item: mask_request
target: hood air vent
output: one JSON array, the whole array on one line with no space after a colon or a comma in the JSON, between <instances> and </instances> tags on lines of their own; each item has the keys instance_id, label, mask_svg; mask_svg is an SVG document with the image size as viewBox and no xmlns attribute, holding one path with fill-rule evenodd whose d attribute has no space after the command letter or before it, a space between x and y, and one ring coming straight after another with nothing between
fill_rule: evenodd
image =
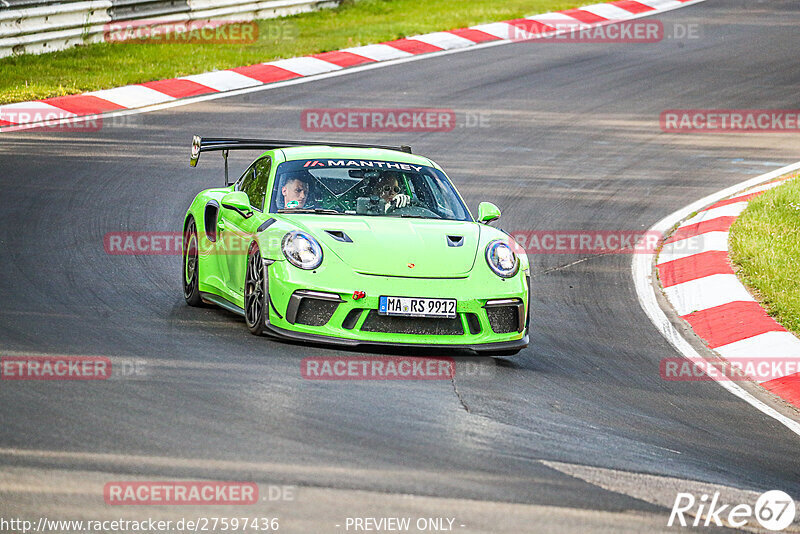
<instances>
[{"instance_id":1,"label":"hood air vent","mask_svg":"<svg viewBox=\"0 0 800 534\"><path fill-rule=\"evenodd\" d=\"M342 242L351 243L352 240L347 234L340 230L325 230L325 232L338 241Z\"/></svg>"}]
</instances>

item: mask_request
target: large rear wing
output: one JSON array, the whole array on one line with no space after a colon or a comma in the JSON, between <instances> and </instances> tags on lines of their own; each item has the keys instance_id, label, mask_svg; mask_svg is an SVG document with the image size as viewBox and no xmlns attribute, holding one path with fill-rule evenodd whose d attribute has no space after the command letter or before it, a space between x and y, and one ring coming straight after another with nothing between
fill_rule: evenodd
<instances>
[{"instance_id":1,"label":"large rear wing","mask_svg":"<svg viewBox=\"0 0 800 534\"><path fill-rule=\"evenodd\" d=\"M411 153L411 147L406 145L398 146L390 146L310 141L272 140L229 138L205 138L195 135L192 140L190 162L191 168L196 166L202 152L221 151L225 162L225 175L226 187L228 183L228 168L227 159L229 150L268 150L293 147L310 146L321 146L363 148L376 148Z\"/></svg>"}]
</instances>

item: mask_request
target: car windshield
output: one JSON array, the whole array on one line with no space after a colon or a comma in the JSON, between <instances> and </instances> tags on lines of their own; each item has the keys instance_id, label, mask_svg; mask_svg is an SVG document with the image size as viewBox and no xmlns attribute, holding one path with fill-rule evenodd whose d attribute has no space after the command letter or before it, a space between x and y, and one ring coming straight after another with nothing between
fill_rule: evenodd
<instances>
[{"instance_id":1,"label":"car windshield","mask_svg":"<svg viewBox=\"0 0 800 534\"><path fill-rule=\"evenodd\" d=\"M408 217L468 221L471 217L449 180L441 171L432 167L385 161L339 160L300 160L285 162L278 167L270 204L270 213L314 213L396 217Z\"/></svg>"}]
</instances>

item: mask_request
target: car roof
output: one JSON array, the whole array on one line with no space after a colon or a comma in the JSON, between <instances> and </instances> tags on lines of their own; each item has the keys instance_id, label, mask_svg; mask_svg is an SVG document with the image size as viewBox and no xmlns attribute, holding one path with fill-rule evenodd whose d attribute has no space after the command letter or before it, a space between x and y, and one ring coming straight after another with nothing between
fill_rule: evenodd
<instances>
[{"instance_id":1,"label":"car roof","mask_svg":"<svg viewBox=\"0 0 800 534\"><path fill-rule=\"evenodd\" d=\"M319 145L321 146L310 146L290 147L281 149L287 161L307 159L325 158L390 161L429 166L439 168L439 166L426 157L395 150L376 148L337 147Z\"/></svg>"}]
</instances>

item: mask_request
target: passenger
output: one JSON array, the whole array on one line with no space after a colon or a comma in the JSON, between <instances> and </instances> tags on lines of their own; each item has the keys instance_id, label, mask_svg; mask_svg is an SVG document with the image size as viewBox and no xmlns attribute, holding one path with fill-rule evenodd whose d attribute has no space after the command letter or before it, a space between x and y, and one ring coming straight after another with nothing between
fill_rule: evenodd
<instances>
[{"instance_id":1,"label":"passenger","mask_svg":"<svg viewBox=\"0 0 800 534\"><path fill-rule=\"evenodd\" d=\"M378 196L386 202L386 206L385 210L402 208L410 205L411 197L404 193L399 193L401 191L397 177L392 174L383 174L381 178L377 181L374 194Z\"/></svg>"}]
</instances>

